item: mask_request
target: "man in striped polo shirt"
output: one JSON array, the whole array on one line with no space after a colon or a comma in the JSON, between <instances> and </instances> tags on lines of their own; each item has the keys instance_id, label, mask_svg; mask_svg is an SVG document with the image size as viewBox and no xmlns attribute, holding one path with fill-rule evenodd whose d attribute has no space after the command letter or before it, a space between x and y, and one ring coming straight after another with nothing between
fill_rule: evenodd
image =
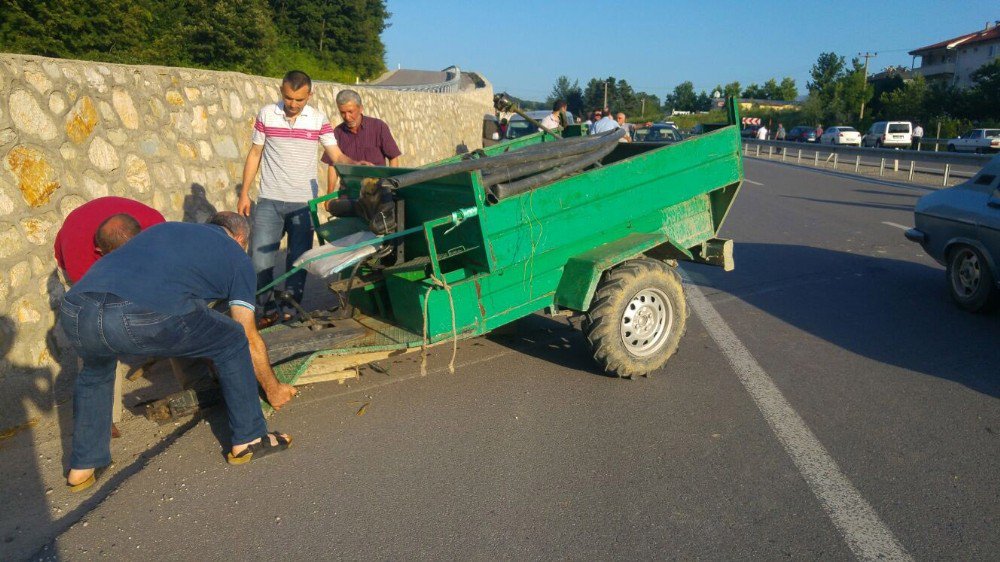
<instances>
[{"instance_id":1,"label":"man in striped polo shirt","mask_svg":"<svg viewBox=\"0 0 1000 562\"><path fill-rule=\"evenodd\" d=\"M317 140L332 162L351 164L370 164L349 158L338 148L333 129L326 115L307 103L311 97L312 81L305 72L291 71L284 76L280 90L282 101L261 108L254 125L251 148L246 161L237 209L240 214L251 216L249 189L259 170L261 175L259 199L253 212L252 259L259 289L273 281L276 257L282 236L289 235L286 268L290 269L297 258L311 248L314 235L307 204L309 200L318 196L319 186L316 175L318 161ZM285 287L298 302L302 300L306 273L302 271L286 280ZM264 298L262 325L268 325L279 317L280 309L272 298Z\"/></svg>"}]
</instances>

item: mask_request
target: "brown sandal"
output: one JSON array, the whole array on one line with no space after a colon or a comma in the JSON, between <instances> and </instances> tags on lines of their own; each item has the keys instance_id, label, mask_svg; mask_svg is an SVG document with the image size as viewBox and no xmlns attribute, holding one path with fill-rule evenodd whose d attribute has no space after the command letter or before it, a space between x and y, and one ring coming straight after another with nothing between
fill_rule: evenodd
<instances>
[{"instance_id":1,"label":"brown sandal","mask_svg":"<svg viewBox=\"0 0 1000 562\"><path fill-rule=\"evenodd\" d=\"M270 454L283 451L289 448L292 442L291 436L286 437L279 432L275 431L262 436L260 442L252 444L235 456L232 452L227 453L227 463L234 465L239 465L248 463L255 458L261 458ZM269 436L274 436L277 444L272 444Z\"/></svg>"}]
</instances>

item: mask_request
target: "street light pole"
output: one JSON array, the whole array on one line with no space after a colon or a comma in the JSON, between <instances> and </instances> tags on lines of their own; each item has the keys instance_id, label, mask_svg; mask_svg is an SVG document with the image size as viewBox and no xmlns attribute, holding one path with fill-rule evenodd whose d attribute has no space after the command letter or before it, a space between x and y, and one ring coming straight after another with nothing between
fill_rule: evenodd
<instances>
[{"instance_id":1,"label":"street light pole","mask_svg":"<svg viewBox=\"0 0 1000 562\"><path fill-rule=\"evenodd\" d=\"M872 53L866 52L864 53L858 53L858 56L862 56L865 58L864 73L864 81L863 86L866 90L867 86L868 66L869 58L877 57L877 53ZM859 117L859 121L863 119L864 115L865 105L864 93L862 93L862 97Z\"/></svg>"},{"instance_id":2,"label":"street light pole","mask_svg":"<svg viewBox=\"0 0 1000 562\"><path fill-rule=\"evenodd\" d=\"M608 83L606 80L604 83L604 100L602 108L603 109L608 107Z\"/></svg>"}]
</instances>

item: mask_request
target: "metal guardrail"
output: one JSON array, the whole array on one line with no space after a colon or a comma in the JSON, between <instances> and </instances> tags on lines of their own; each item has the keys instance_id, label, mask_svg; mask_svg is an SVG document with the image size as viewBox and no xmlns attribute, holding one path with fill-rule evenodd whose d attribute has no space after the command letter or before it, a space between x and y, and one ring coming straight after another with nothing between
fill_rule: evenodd
<instances>
[{"instance_id":1,"label":"metal guardrail","mask_svg":"<svg viewBox=\"0 0 1000 562\"><path fill-rule=\"evenodd\" d=\"M768 158L780 158L783 162L792 159L797 163L802 163L805 155L807 164L810 158L814 166L822 164L836 168L840 165L853 166L856 173L860 172L861 167L878 167L879 176L883 176L887 166L897 173L900 169L900 163L905 164L909 182L916 172L943 176L942 186L947 186L950 178L970 178L994 156L989 155L965 154L946 152L923 151L877 148L863 148L847 146L781 141L766 141L751 139L743 139L744 154ZM918 163L932 166L923 166L917 167Z\"/></svg>"}]
</instances>

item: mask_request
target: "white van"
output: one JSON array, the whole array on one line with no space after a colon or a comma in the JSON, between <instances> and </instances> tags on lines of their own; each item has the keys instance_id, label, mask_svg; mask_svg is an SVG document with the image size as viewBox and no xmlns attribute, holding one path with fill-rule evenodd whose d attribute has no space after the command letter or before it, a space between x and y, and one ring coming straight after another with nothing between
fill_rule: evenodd
<instances>
[{"instance_id":1,"label":"white van","mask_svg":"<svg viewBox=\"0 0 1000 562\"><path fill-rule=\"evenodd\" d=\"M912 143L912 123L901 121L883 121L874 123L865 135L863 136L861 144L866 147L887 148L909 148Z\"/></svg>"}]
</instances>

